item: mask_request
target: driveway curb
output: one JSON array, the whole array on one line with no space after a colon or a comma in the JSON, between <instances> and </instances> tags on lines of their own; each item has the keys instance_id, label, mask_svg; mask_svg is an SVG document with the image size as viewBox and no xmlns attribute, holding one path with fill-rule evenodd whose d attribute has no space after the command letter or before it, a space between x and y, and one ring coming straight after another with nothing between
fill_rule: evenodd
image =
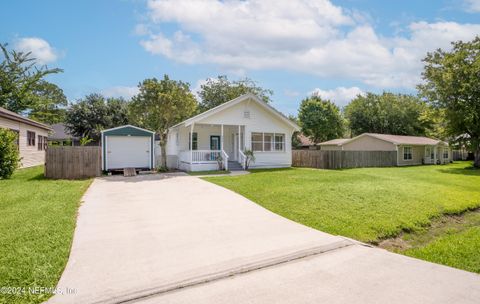
<instances>
[{"instance_id":1,"label":"driveway curb","mask_svg":"<svg viewBox=\"0 0 480 304\"><path fill-rule=\"evenodd\" d=\"M250 263L246 263L242 265L210 273L189 278L180 281L143 290L117 297L108 300L95 302L105 304L132 303L141 300L177 290L211 282L265 268L274 266L296 260L332 251L357 244L347 239L343 239L325 245L321 245L299 250L294 250L286 254L260 259Z\"/></svg>"}]
</instances>

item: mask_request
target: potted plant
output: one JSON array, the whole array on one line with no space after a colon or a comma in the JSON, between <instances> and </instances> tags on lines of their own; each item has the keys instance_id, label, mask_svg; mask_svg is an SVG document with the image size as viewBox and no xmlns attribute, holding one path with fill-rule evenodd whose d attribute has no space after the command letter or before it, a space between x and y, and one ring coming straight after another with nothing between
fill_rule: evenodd
<instances>
[{"instance_id":1,"label":"potted plant","mask_svg":"<svg viewBox=\"0 0 480 304\"><path fill-rule=\"evenodd\" d=\"M217 164L218 166L218 170L224 170L223 158L221 154L217 154L219 155L216 157Z\"/></svg>"},{"instance_id":2,"label":"potted plant","mask_svg":"<svg viewBox=\"0 0 480 304\"><path fill-rule=\"evenodd\" d=\"M245 162L244 164L245 170L248 170L249 167L251 162L255 162L255 156L253 151L251 150L245 150L244 152L245 158Z\"/></svg>"}]
</instances>

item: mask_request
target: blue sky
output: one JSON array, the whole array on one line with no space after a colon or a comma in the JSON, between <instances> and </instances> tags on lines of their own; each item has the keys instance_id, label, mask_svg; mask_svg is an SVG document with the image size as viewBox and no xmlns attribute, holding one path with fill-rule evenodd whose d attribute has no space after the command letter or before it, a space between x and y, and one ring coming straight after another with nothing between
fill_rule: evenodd
<instances>
[{"instance_id":1,"label":"blue sky","mask_svg":"<svg viewBox=\"0 0 480 304\"><path fill-rule=\"evenodd\" d=\"M353 96L369 91L379 92L384 91L415 93L415 85L420 81L421 59L427 51L440 47L448 49L451 40L468 40L480 34L480 0L375 1L371 0L227 1L158 0L154 1L129 0L103 1L31 1L3 2L0 6L0 41L20 50L29 50L50 67L61 67L65 72L48 78L61 87L71 102L89 93L100 92L110 96L130 96L135 93L135 87L143 79L168 74L171 78L188 81L195 90L206 78L224 74L233 79L248 76L274 91L274 106L286 114L296 114L300 100L313 92L344 106Z\"/></svg>"}]
</instances>

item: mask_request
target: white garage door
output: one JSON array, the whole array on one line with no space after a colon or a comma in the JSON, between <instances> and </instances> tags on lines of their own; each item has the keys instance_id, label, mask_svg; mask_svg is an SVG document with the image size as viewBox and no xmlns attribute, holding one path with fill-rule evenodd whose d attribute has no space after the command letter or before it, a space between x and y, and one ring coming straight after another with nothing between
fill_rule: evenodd
<instances>
[{"instance_id":1,"label":"white garage door","mask_svg":"<svg viewBox=\"0 0 480 304\"><path fill-rule=\"evenodd\" d=\"M139 136L107 136L107 143L106 150L107 156L106 169L117 169L134 167L135 168L149 168L151 157L150 151L151 147L151 137Z\"/></svg>"}]
</instances>

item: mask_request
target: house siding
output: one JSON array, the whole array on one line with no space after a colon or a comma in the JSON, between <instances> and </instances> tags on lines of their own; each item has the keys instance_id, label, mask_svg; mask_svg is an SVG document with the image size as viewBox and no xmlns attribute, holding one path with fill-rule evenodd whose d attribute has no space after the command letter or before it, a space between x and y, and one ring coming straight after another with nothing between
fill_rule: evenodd
<instances>
[{"instance_id":1,"label":"house siding","mask_svg":"<svg viewBox=\"0 0 480 304\"><path fill-rule=\"evenodd\" d=\"M19 132L19 149L21 160L20 167L23 168L41 165L45 164L45 150L38 150L38 135L46 137L48 136L48 131L44 129L17 121L2 117L0 117L0 127L11 129L15 130ZM27 131L35 132L35 146L28 146L27 141Z\"/></svg>"},{"instance_id":2,"label":"house siding","mask_svg":"<svg viewBox=\"0 0 480 304\"><path fill-rule=\"evenodd\" d=\"M398 148L397 158L398 162L398 166L419 165L421 166L425 151L425 146L399 145ZM412 160L404 160L403 147L406 147L404 146L411 147L412 147Z\"/></svg>"},{"instance_id":3,"label":"house siding","mask_svg":"<svg viewBox=\"0 0 480 304\"><path fill-rule=\"evenodd\" d=\"M321 145L320 148L320 150L327 151L337 151L342 150L342 146L336 145Z\"/></svg>"},{"instance_id":4,"label":"house siding","mask_svg":"<svg viewBox=\"0 0 480 304\"><path fill-rule=\"evenodd\" d=\"M351 142L347 143L343 145L343 150L348 151L396 151L396 146L392 143L374 137L368 136L363 136Z\"/></svg>"}]
</instances>

